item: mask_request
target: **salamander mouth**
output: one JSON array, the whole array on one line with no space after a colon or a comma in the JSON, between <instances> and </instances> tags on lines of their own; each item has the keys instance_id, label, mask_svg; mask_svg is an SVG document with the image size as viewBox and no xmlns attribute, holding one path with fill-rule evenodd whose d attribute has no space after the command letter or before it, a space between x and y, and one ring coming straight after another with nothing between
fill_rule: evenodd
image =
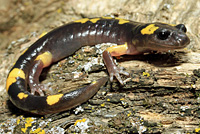
<instances>
[{"instance_id":1,"label":"salamander mouth","mask_svg":"<svg viewBox=\"0 0 200 134\"><path fill-rule=\"evenodd\" d=\"M155 46L155 48L153 48L150 50L161 52L165 52L170 50L174 50L183 49L185 47L175 47L177 48L171 47L163 47L159 49L158 50Z\"/></svg>"},{"instance_id":2,"label":"salamander mouth","mask_svg":"<svg viewBox=\"0 0 200 134\"><path fill-rule=\"evenodd\" d=\"M176 44L178 45L166 45L164 44L158 45L164 49L181 49L186 47L187 45L188 44L183 44L185 45L178 43Z\"/></svg>"},{"instance_id":3,"label":"salamander mouth","mask_svg":"<svg viewBox=\"0 0 200 134\"><path fill-rule=\"evenodd\" d=\"M182 41L175 42L177 43L162 44L156 44L152 42L153 44L149 46L151 47L149 48L150 50L159 51L166 51L173 50L182 49L186 47L189 43L191 41L187 40L188 41L183 43Z\"/></svg>"}]
</instances>

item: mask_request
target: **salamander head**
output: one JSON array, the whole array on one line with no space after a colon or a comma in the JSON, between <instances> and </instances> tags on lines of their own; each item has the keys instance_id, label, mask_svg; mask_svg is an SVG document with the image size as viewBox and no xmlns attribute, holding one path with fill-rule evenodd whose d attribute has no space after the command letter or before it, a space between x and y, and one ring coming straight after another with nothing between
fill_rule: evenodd
<instances>
[{"instance_id":1,"label":"salamander head","mask_svg":"<svg viewBox=\"0 0 200 134\"><path fill-rule=\"evenodd\" d=\"M146 25L141 27L140 33L142 37L139 41L142 44L141 47L136 47L140 52L143 51L149 50L158 51L165 51L170 50L183 48L187 46L190 42L190 40L186 34L187 29L186 28L184 24L175 25L175 26L170 25L162 23L151 23L153 24L148 24Z\"/></svg>"}]
</instances>

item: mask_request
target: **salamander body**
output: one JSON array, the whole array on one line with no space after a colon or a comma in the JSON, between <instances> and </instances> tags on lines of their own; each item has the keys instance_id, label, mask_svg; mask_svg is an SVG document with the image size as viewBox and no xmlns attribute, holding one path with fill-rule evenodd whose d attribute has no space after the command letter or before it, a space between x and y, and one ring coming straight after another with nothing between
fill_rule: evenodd
<instances>
[{"instance_id":1,"label":"salamander body","mask_svg":"<svg viewBox=\"0 0 200 134\"><path fill-rule=\"evenodd\" d=\"M6 88L10 99L14 105L23 110L33 113L42 115L64 111L76 106L86 101L94 95L102 85L106 84L107 78L102 78L97 81L92 83L88 86L81 88L65 94L59 94L46 96L43 92L43 87L39 82L39 77L43 68L47 67L51 64L60 60L72 54L83 46L90 46L101 43L116 43L117 45L106 49L103 53L103 59L108 71L111 82L114 77L122 84L124 84L120 76L120 74L128 75L128 73L118 68L113 61L113 56L128 55L134 55L152 51L164 51L183 48L188 45L190 41L186 34L186 28L183 24L175 25L170 25L162 23L141 23L118 18L103 17L101 18L86 18L69 23L54 30L42 37L30 46L19 58L8 74ZM30 93L27 89L28 83L30 88ZM34 94L38 92L40 96Z\"/></svg>"}]
</instances>

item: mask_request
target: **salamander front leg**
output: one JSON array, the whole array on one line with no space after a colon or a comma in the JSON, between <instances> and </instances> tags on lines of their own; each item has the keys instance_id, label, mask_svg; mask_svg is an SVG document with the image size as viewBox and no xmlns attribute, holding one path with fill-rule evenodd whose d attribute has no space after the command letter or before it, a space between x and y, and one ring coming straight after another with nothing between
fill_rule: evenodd
<instances>
[{"instance_id":1,"label":"salamander front leg","mask_svg":"<svg viewBox=\"0 0 200 134\"><path fill-rule=\"evenodd\" d=\"M113 56L118 56L123 55L127 53L127 44L125 43L124 45L120 45L111 47L107 49L103 52L103 59L106 66L109 74L110 76L110 80L112 83L114 75L116 78L120 83L120 84L124 85L124 83L121 78L120 74L122 74L128 76L129 74L129 73L124 71L120 68L118 68L114 62L112 55Z\"/></svg>"}]
</instances>

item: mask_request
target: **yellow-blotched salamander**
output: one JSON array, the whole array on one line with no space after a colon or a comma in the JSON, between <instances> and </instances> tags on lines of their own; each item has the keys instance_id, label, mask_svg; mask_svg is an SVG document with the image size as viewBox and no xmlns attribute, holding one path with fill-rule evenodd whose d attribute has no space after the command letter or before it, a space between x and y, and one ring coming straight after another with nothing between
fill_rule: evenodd
<instances>
[{"instance_id":1,"label":"yellow-blotched salamander","mask_svg":"<svg viewBox=\"0 0 200 134\"><path fill-rule=\"evenodd\" d=\"M102 78L86 87L75 90L65 94L60 94L45 96L42 90L42 87L39 82L39 77L43 69L51 64L71 55L80 48L87 45L91 46L96 44L109 42L119 44L106 49L103 53L103 58L112 82L114 76L122 84L124 84L119 74L123 74L127 75L128 73L123 71L116 66L113 60L113 56L128 55L135 55L151 51L163 51L184 48L190 41L186 34L186 28L183 24L175 25L170 25L163 23L141 23L123 19L107 17L102 17L100 18L86 18L69 23L54 30L45 35L30 46L19 58L8 74L6 87L9 97L13 104L19 108L29 112L42 115L64 111L76 106L86 101L94 95L102 85L106 83L107 78ZM27 83L31 90L31 93L27 90ZM34 95L37 91L41 96Z\"/></svg>"}]
</instances>

